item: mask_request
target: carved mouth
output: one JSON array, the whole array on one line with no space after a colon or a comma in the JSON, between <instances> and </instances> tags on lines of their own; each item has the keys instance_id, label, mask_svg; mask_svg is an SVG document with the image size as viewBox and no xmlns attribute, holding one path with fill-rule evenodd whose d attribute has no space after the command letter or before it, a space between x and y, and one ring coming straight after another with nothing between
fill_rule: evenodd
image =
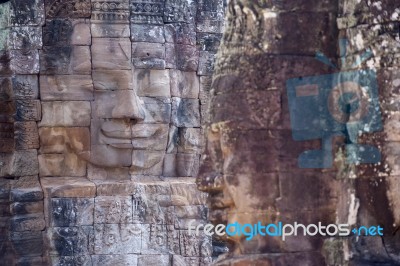
<instances>
[{"instance_id":1,"label":"carved mouth","mask_svg":"<svg viewBox=\"0 0 400 266\"><path fill-rule=\"evenodd\" d=\"M101 144L105 144L117 148L134 148L135 144L136 144L142 140L148 139L154 137L159 133L159 129L151 126L140 126L137 128L133 126L128 123L121 124L120 122L112 121L105 121L101 126L99 136L99 140ZM141 144L138 144L138 148L140 148Z\"/></svg>"}]
</instances>

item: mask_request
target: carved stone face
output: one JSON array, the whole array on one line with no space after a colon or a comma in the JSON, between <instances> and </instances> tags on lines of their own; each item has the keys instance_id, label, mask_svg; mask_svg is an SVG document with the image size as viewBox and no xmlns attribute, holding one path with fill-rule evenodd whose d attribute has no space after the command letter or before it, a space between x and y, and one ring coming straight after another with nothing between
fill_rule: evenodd
<instances>
[{"instance_id":1,"label":"carved stone face","mask_svg":"<svg viewBox=\"0 0 400 266\"><path fill-rule=\"evenodd\" d=\"M179 24L163 25L163 15L161 2L152 4L157 15L148 18L157 18L157 24L130 23L136 19L147 19L142 13L140 1L129 6L130 1L77 1L72 13L65 14L60 1L52 0L45 5L46 18L42 32L26 33L24 28L13 30L11 44L15 46L10 57L17 57L24 64L13 66L31 74L39 73L40 100L42 117L37 119L39 128L40 146L39 164L41 176L86 176L97 179L125 179L133 176L194 176L198 169L201 145L201 126L199 92L200 88L200 73L208 75L209 63L205 61L203 68L199 66L199 51L196 45L195 28ZM187 20L194 25L193 15L168 17L171 22ZM27 53L19 47L37 44L39 53ZM184 10L189 14L193 11L184 6Z\"/></svg>"}]
</instances>

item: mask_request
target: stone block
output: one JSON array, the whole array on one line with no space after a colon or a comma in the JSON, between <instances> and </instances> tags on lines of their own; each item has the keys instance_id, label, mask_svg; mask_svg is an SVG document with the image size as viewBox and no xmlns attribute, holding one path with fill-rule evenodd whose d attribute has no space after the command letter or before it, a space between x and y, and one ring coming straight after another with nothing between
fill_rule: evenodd
<instances>
[{"instance_id":1,"label":"stone block","mask_svg":"<svg viewBox=\"0 0 400 266\"><path fill-rule=\"evenodd\" d=\"M94 222L97 224L123 224L132 223L132 196L99 196L95 198L95 203Z\"/></svg>"},{"instance_id":2,"label":"stone block","mask_svg":"<svg viewBox=\"0 0 400 266\"><path fill-rule=\"evenodd\" d=\"M162 97L170 97L170 78L168 70L153 70L135 69L134 74L134 88L137 92L137 96Z\"/></svg>"},{"instance_id":3,"label":"stone block","mask_svg":"<svg viewBox=\"0 0 400 266\"><path fill-rule=\"evenodd\" d=\"M71 57L71 65L72 73L75 74L91 74L91 55L89 46L73 46Z\"/></svg>"},{"instance_id":4,"label":"stone block","mask_svg":"<svg viewBox=\"0 0 400 266\"><path fill-rule=\"evenodd\" d=\"M0 50L0 74L3 75L11 75L12 73L11 69L10 68L10 52L5 50Z\"/></svg>"},{"instance_id":5,"label":"stone block","mask_svg":"<svg viewBox=\"0 0 400 266\"><path fill-rule=\"evenodd\" d=\"M5 78L0 78L0 99L3 101L11 101L14 97L12 82L10 77L3 77Z\"/></svg>"},{"instance_id":6,"label":"stone block","mask_svg":"<svg viewBox=\"0 0 400 266\"><path fill-rule=\"evenodd\" d=\"M81 177L86 175L86 162L73 153L67 153L63 154L42 154L38 156L39 166L39 176L42 177L50 176L53 177L68 176L77 177Z\"/></svg>"},{"instance_id":7,"label":"stone block","mask_svg":"<svg viewBox=\"0 0 400 266\"><path fill-rule=\"evenodd\" d=\"M92 103L92 110L93 108L92 117L95 118L107 118L126 119L126 118L138 120L142 120L144 116L143 103L136 95L136 93L132 90L119 90L115 91L95 91L94 95L96 100Z\"/></svg>"},{"instance_id":8,"label":"stone block","mask_svg":"<svg viewBox=\"0 0 400 266\"><path fill-rule=\"evenodd\" d=\"M162 70L166 68L166 63L164 59L152 58L133 58L132 60L133 66L137 69L151 69Z\"/></svg>"},{"instance_id":9,"label":"stone block","mask_svg":"<svg viewBox=\"0 0 400 266\"><path fill-rule=\"evenodd\" d=\"M202 149L204 145L204 141L203 138L204 138L202 130L199 128L180 128L179 131L179 141L178 152L181 153L193 153L200 154Z\"/></svg>"},{"instance_id":10,"label":"stone block","mask_svg":"<svg viewBox=\"0 0 400 266\"><path fill-rule=\"evenodd\" d=\"M0 153L0 162L2 162L2 166L0 169L0 176L6 177L9 176L11 177L29 176L37 175L39 166L38 167L37 150L33 149L31 150L16 151L12 153Z\"/></svg>"},{"instance_id":11,"label":"stone block","mask_svg":"<svg viewBox=\"0 0 400 266\"><path fill-rule=\"evenodd\" d=\"M201 1L198 3L197 10L197 18L200 19L206 19L223 20L224 18L224 2L220 0L215 0L213 1ZM273 4L274 6L280 4Z\"/></svg>"},{"instance_id":12,"label":"stone block","mask_svg":"<svg viewBox=\"0 0 400 266\"><path fill-rule=\"evenodd\" d=\"M15 146L16 150L38 149L39 147L39 138L37 126L36 122L32 121L28 122L15 122L14 125L14 132Z\"/></svg>"},{"instance_id":13,"label":"stone block","mask_svg":"<svg viewBox=\"0 0 400 266\"><path fill-rule=\"evenodd\" d=\"M132 45L132 52L133 64L136 69L165 69L165 48L164 44L151 43L143 42L133 42Z\"/></svg>"},{"instance_id":14,"label":"stone block","mask_svg":"<svg viewBox=\"0 0 400 266\"><path fill-rule=\"evenodd\" d=\"M116 148L109 145L92 145L91 148L90 157L89 161L97 166L120 167L127 167L131 166L132 162L132 148Z\"/></svg>"},{"instance_id":15,"label":"stone block","mask_svg":"<svg viewBox=\"0 0 400 266\"><path fill-rule=\"evenodd\" d=\"M200 105L198 99L184 99L176 97L172 97L172 117L171 119L173 124L178 127L200 127Z\"/></svg>"},{"instance_id":16,"label":"stone block","mask_svg":"<svg viewBox=\"0 0 400 266\"><path fill-rule=\"evenodd\" d=\"M202 241L203 236L198 236L193 232L192 231L190 235L189 232L185 230L180 230L180 239L181 253L183 256L192 257L190 256L196 257L200 257L201 253L200 249L201 247Z\"/></svg>"},{"instance_id":17,"label":"stone block","mask_svg":"<svg viewBox=\"0 0 400 266\"><path fill-rule=\"evenodd\" d=\"M71 64L72 46L62 46L58 47L54 46L44 46L40 53L40 69L41 73L46 74L67 74L71 73Z\"/></svg>"},{"instance_id":18,"label":"stone block","mask_svg":"<svg viewBox=\"0 0 400 266\"><path fill-rule=\"evenodd\" d=\"M8 29L1 29L0 34L0 50L6 50L7 48L7 43L9 36L9 34L10 30Z\"/></svg>"},{"instance_id":19,"label":"stone block","mask_svg":"<svg viewBox=\"0 0 400 266\"><path fill-rule=\"evenodd\" d=\"M400 137L398 133L400 130L400 113L392 113L390 119L386 120L386 122L384 126L384 131L386 134L386 139L387 141L400 142Z\"/></svg>"},{"instance_id":20,"label":"stone block","mask_svg":"<svg viewBox=\"0 0 400 266\"><path fill-rule=\"evenodd\" d=\"M184 266L195 265L201 265L203 264L199 264L200 257L184 257L180 255L175 255L174 253L172 261L172 265L180 265Z\"/></svg>"},{"instance_id":21,"label":"stone block","mask_svg":"<svg viewBox=\"0 0 400 266\"><path fill-rule=\"evenodd\" d=\"M82 257L85 255L93 254L93 226L81 226L77 227L54 227L48 228L47 233L47 240L49 244L48 251L49 256L77 256ZM77 265L75 264L66 264L69 265Z\"/></svg>"},{"instance_id":22,"label":"stone block","mask_svg":"<svg viewBox=\"0 0 400 266\"><path fill-rule=\"evenodd\" d=\"M175 44L175 48L176 68L183 71L197 71L199 63L199 51L198 51L196 46Z\"/></svg>"},{"instance_id":23,"label":"stone block","mask_svg":"<svg viewBox=\"0 0 400 266\"><path fill-rule=\"evenodd\" d=\"M198 68L197 73L201 76L211 76L213 73L215 57L215 53L214 52L204 51L200 51Z\"/></svg>"},{"instance_id":24,"label":"stone block","mask_svg":"<svg viewBox=\"0 0 400 266\"><path fill-rule=\"evenodd\" d=\"M210 100L211 94L210 89L211 91L212 77L210 76L201 76L200 79L200 89L199 96L200 102L202 105L208 103Z\"/></svg>"},{"instance_id":25,"label":"stone block","mask_svg":"<svg viewBox=\"0 0 400 266\"><path fill-rule=\"evenodd\" d=\"M35 49L40 49L42 46L42 27L32 27L26 26L24 27L14 27L10 28L9 37L7 41L8 48L16 50L22 49L26 50Z\"/></svg>"},{"instance_id":26,"label":"stone block","mask_svg":"<svg viewBox=\"0 0 400 266\"><path fill-rule=\"evenodd\" d=\"M222 34L208 33L198 33L197 35L197 39L196 43L200 48L201 51L208 51L217 52L221 42Z\"/></svg>"},{"instance_id":27,"label":"stone block","mask_svg":"<svg viewBox=\"0 0 400 266\"><path fill-rule=\"evenodd\" d=\"M132 57L135 58L158 58L162 59L165 58L165 45L160 43L139 42L133 42L132 45Z\"/></svg>"},{"instance_id":28,"label":"stone block","mask_svg":"<svg viewBox=\"0 0 400 266\"><path fill-rule=\"evenodd\" d=\"M196 32L194 24L178 23L175 23L171 24L165 24L165 39L167 43L183 44L188 45L196 45Z\"/></svg>"},{"instance_id":29,"label":"stone block","mask_svg":"<svg viewBox=\"0 0 400 266\"><path fill-rule=\"evenodd\" d=\"M11 71L15 74L38 74L40 69L39 64L39 54L37 50L12 50L9 52L10 60L10 67Z\"/></svg>"},{"instance_id":30,"label":"stone block","mask_svg":"<svg viewBox=\"0 0 400 266\"><path fill-rule=\"evenodd\" d=\"M129 24L129 15L130 17L129 8L129 1L124 0L120 1L108 0L104 1L98 0L92 0L92 12L91 21L92 25L112 25Z\"/></svg>"},{"instance_id":31,"label":"stone block","mask_svg":"<svg viewBox=\"0 0 400 266\"><path fill-rule=\"evenodd\" d=\"M179 237L179 230L175 229L174 225L167 225L167 231L168 249L174 254L181 254L180 248ZM175 265L174 263L173 265Z\"/></svg>"},{"instance_id":32,"label":"stone block","mask_svg":"<svg viewBox=\"0 0 400 266\"><path fill-rule=\"evenodd\" d=\"M163 25L163 19L164 1L156 1L148 2L141 0L132 0L130 6L131 14L130 21L133 23L142 24Z\"/></svg>"},{"instance_id":33,"label":"stone block","mask_svg":"<svg viewBox=\"0 0 400 266\"><path fill-rule=\"evenodd\" d=\"M92 260L91 256L87 255L78 255L76 256L60 256L62 257L54 256L50 256L49 259L48 263L51 263L51 265L73 265L88 266L92 266Z\"/></svg>"},{"instance_id":34,"label":"stone block","mask_svg":"<svg viewBox=\"0 0 400 266\"><path fill-rule=\"evenodd\" d=\"M66 145L69 145L74 151L78 153L88 151L90 150L90 133L88 127L39 127L40 143L40 151L42 154L55 153L62 153L66 150Z\"/></svg>"},{"instance_id":35,"label":"stone block","mask_svg":"<svg viewBox=\"0 0 400 266\"><path fill-rule=\"evenodd\" d=\"M136 183L131 181L127 179L123 180L113 180L107 179L105 180L94 180L95 183L97 188L97 196L112 196L116 195L123 196L127 196L132 195L135 191L137 187Z\"/></svg>"},{"instance_id":36,"label":"stone block","mask_svg":"<svg viewBox=\"0 0 400 266\"><path fill-rule=\"evenodd\" d=\"M94 254L110 254L114 255L121 254L128 254L130 253L137 254L141 252L142 240L142 234L145 229L144 225L136 224L94 224Z\"/></svg>"},{"instance_id":37,"label":"stone block","mask_svg":"<svg viewBox=\"0 0 400 266\"><path fill-rule=\"evenodd\" d=\"M91 55L90 51L89 46L69 46L59 47L47 46L43 48L40 54L41 58L41 67L40 65L41 72L48 74L91 74Z\"/></svg>"},{"instance_id":38,"label":"stone block","mask_svg":"<svg viewBox=\"0 0 400 266\"><path fill-rule=\"evenodd\" d=\"M44 22L44 5L43 0L14 0L10 6L10 13L9 26L29 26L31 25L36 26L41 26Z\"/></svg>"},{"instance_id":39,"label":"stone block","mask_svg":"<svg viewBox=\"0 0 400 266\"><path fill-rule=\"evenodd\" d=\"M116 70L131 69L131 43L128 38L92 38L92 45L91 49L92 53L92 61L93 69L103 69Z\"/></svg>"},{"instance_id":40,"label":"stone block","mask_svg":"<svg viewBox=\"0 0 400 266\"><path fill-rule=\"evenodd\" d=\"M5 4L0 7L0 29L4 29L8 27L9 25L10 6L10 4Z\"/></svg>"},{"instance_id":41,"label":"stone block","mask_svg":"<svg viewBox=\"0 0 400 266\"><path fill-rule=\"evenodd\" d=\"M92 75L95 90L127 90L132 89L132 72L129 70L93 70Z\"/></svg>"},{"instance_id":42,"label":"stone block","mask_svg":"<svg viewBox=\"0 0 400 266\"><path fill-rule=\"evenodd\" d=\"M9 153L13 152L15 149L14 130L14 124L12 123L0 123L0 152Z\"/></svg>"},{"instance_id":43,"label":"stone block","mask_svg":"<svg viewBox=\"0 0 400 266\"><path fill-rule=\"evenodd\" d=\"M71 42L73 30L73 21L69 19L55 18L57 19L50 19L46 20L46 24L43 28L43 42L44 46L55 46L62 47L71 45Z\"/></svg>"},{"instance_id":44,"label":"stone block","mask_svg":"<svg viewBox=\"0 0 400 266\"><path fill-rule=\"evenodd\" d=\"M107 37L108 38L119 38L130 37L130 29L129 24L119 24L99 23L93 23L93 18L92 20L91 29L91 33L93 38Z\"/></svg>"},{"instance_id":45,"label":"stone block","mask_svg":"<svg viewBox=\"0 0 400 266\"><path fill-rule=\"evenodd\" d=\"M197 19L196 28L196 32L199 33L218 33L222 34L224 30L224 21L222 20L201 19Z\"/></svg>"},{"instance_id":46,"label":"stone block","mask_svg":"<svg viewBox=\"0 0 400 266\"><path fill-rule=\"evenodd\" d=\"M45 5L46 17L51 18L87 18L91 16L91 7L90 0L82 0L77 3L71 3L59 0L47 0Z\"/></svg>"},{"instance_id":47,"label":"stone block","mask_svg":"<svg viewBox=\"0 0 400 266\"><path fill-rule=\"evenodd\" d=\"M89 180L93 180L94 182L108 180L115 182L130 181L129 167L105 168L105 167L101 165L97 166L93 164L88 164L88 169L87 177ZM101 193L105 193L105 195L109 195L106 191L102 190L100 194L99 189L98 187L97 190L98 195L103 195ZM124 194L120 194L116 193L119 195L126 195ZM121 191L124 191L123 187Z\"/></svg>"},{"instance_id":48,"label":"stone block","mask_svg":"<svg viewBox=\"0 0 400 266\"><path fill-rule=\"evenodd\" d=\"M152 150L165 151L167 145L169 126L168 124L136 124L132 126L132 145L135 150Z\"/></svg>"},{"instance_id":49,"label":"stone block","mask_svg":"<svg viewBox=\"0 0 400 266\"><path fill-rule=\"evenodd\" d=\"M164 155L165 151L157 151L137 150L133 150L132 157L132 165L130 169L130 173L134 175L153 175L157 176L162 175L162 167Z\"/></svg>"},{"instance_id":50,"label":"stone block","mask_svg":"<svg viewBox=\"0 0 400 266\"><path fill-rule=\"evenodd\" d=\"M12 101L0 101L0 111L1 109L0 117L0 121L4 123L12 123L16 120L14 118L16 111L16 107L14 102Z\"/></svg>"},{"instance_id":51,"label":"stone block","mask_svg":"<svg viewBox=\"0 0 400 266\"><path fill-rule=\"evenodd\" d=\"M171 125L169 129L168 140L167 149L167 153L176 153L178 149L177 144L178 146L179 136L179 132L178 128L172 125Z\"/></svg>"},{"instance_id":52,"label":"stone block","mask_svg":"<svg viewBox=\"0 0 400 266\"><path fill-rule=\"evenodd\" d=\"M41 231L34 231L32 232L26 231L22 232L10 232L11 245L14 252L19 256L26 256L30 257L37 256L41 256L43 252L43 236Z\"/></svg>"},{"instance_id":53,"label":"stone block","mask_svg":"<svg viewBox=\"0 0 400 266\"><path fill-rule=\"evenodd\" d=\"M12 184L10 194L10 201L13 202L30 202L41 201L43 198L43 192L39 182L37 176L23 176L25 177L21 177Z\"/></svg>"},{"instance_id":54,"label":"stone block","mask_svg":"<svg viewBox=\"0 0 400 266\"><path fill-rule=\"evenodd\" d=\"M151 255L139 255L138 258L138 266L155 265L163 265L167 266L171 265L170 262L170 255L157 255L159 256Z\"/></svg>"},{"instance_id":55,"label":"stone block","mask_svg":"<svg viewBox=\"0 0 400 266\"><path fill-rule=\"evenodd\" d=\"M199 97L200 85L200 81L198 77L195 72L185 72L177 70L171 69L169 73L170 77L171 85L171 96L179 97L184 98L192 98L196 99Z\"/></svg>"},{"instance_id":56,"label":"stone block","mask_svg":"<svg viewBox=\"0 0 400 266\"><path fill-rule=\"evenodd\" d=\"M165 43L164 30L164 26L160 25L155 25L135 24L131 24L131 38L132 42L140 42L161 43Z\"/></svg>"},{"instance_id":57,"label":"stone block","mask_svg":"<svg viewBox=\"0 0 400 266\"><path fill-rule=\"evenodd\" d=\"M55 18L57 19L46 20L46 24L43 28L43 42L44 46L67 46L71 45L72 40L72 36L74 29L74 24L81 23L85 20L72 20L65 18L66 19L59 18ZM77 45L90 45L90 29L89 32L85 31L78 33L79 37L74 39L75 42L78 41ZM86 44L85 41L79 42L79 40L83 40L84 37L86 41ZM83 36L84 33L89 35L87 36ZM87 39L89 39L89 43L87 43Z\"/></svg>"},{"instance_id":58,"label":"stone block","mask_svg":"<svg viewBox=\"0 0 400 266\"><path fill-rule=\"evenodd\" d=\"M45 229L45 223L44 216L41 214L26 214L28 215L23 215L13 216L10 220L10 230L13 231L19 232L24 231L41 231Z\"/></svg>"},{"instance_id":59,"label":"stone block","mask_svg":"<svg viewBox=\"0 0 400 266\"><path fill-rule=\"evenodd\" d=\"M94 198L52 198L50 203L48 212L50 216L49 218L51 227L67 227L87 225L93 225L94 203Z\"/></svg>"},{"instance_id":60,"label":"stone block","mask_svg":"<svg viewBox=\"0 0 400 266\"><path fill-rule=\"evenodd\" d=\"M196 206L174 206L174 210L177 217L177 218L182 219L195 219L206 220L207 218L207 208L204 206L198 205Z\"/></svg>"},{"instance_id":61,"label":"stone block","mask_svg":"<svg viewBox=\"0 0 400 266\"><path fill-rule=\"evenodd\" d=\"M92 35L89 20L73 20L72 23L73 29L71 39L71 45L80 45L87 46L91 45L91 39Z\"/></svg>"},{"instance_id":62,"label":"stone block","mask_svg":"<svg viewBox=\"0 0 400 266\"><path fill-rule=\"evenodd\" d=\"M133 254L125 254L121 255L92 255L92 261L93 265L116 265L133 266L137 266L138 264L138 256Z\"/></svg>"},{"instance_id":63,"label":"stone block","mask_svg":"<svg viewBox=\"0 0 400 266\"><path fill-rule=\"evenodd\" d=\"M149 225L145 225L145 226L147 230L144 230L142 237L142 254L154 254L158 255L163 254L168 254L168 242L167 235L168 237L167 230L167 226L163 224L151 224Z\"/></svg>"},{"instance_id":64,"label":"stone block","mask_svg":"<svg viewBox=\"0 0 400 266\"><path fill-rule=\"evenodd\" d=\"M208 195L207 193L200 192L197 188L197 186L194 179L185 180L181 178L171 181L171 197L172 205L177 206L200 205L204 205L207 199Z\"/></svg>"},{"instance_id":65,"label":"stone block","mask_svg":"<svg viewBox=\"0 0 400 266\"><path fill-rule=\"evenodd\" d=\"M94 183L89 180L85 178L75 177L60 177L56 178L50 177L44 177L40 179L44 194L46 198L91 198L96 196L96 187Z\"/></svg>"},{"instance_id":66,"label":"stone block","mask_svg":"<svg viewBox=\"0 0 400 266\"><path fill-rule=\"evenodd\" d=\"M31 214L43 213L44 209L43 202L41 201L37 201L39 202L17 202L10 204L10 211L12 215L16 215Z\"/></svg>"},{"instance_id":67,"label":"stone block","mask_svg":"<svg viewBox=\"0 0 400 266\"><path fill-rule=\"evenodd\" d=\"M164 98L158 97L160 98L141 97L140 99L144 102L144 106L145 118L143 121L139 121L139 123L161 123L165 124L170 122L171 112L171 100L168 98Z\"/></svg>"},{"instance_id":68,"label":"stone block","mask_svg":"<svg viewBox=\"0 0 400 266\"><path fill-rule=\"evenodd\" d=\"M38 77L35 75L17 75L12 78L12 84L13 98L20 99L38 99L39 95L39 88Z\"/></svg>"},{"instance_id":69,"label":"stone block","mask_svg":"<svg viewBox=\"0 0 400 266\"><path fill-rule=\"evenodd\" d=\"M16 121L40 121L41 119L41 105L39 100L20 99L16 99L18 100L15 100L15 104L16 112L14 117Z\"/></svg>"},{"instance_id":70,"label":"stone block","mask_svg":"<svg viewBox=\"0 0 400 266\"><path fill-rule=\"evenodd\" d=\"M173 69L177 68L176 61L176 57L177 59L175 48L175 44L171 43L167 43L165 44L166 50L166 68Z\"/></svg>"},{"instance_id":71,"label":"stone block","mask_svg":"<svg viewBox=\"0 0 400 266\"><path fill-rule=\"evenodd\" d=\"M92 77L89 75L57 75L53 76L45 75L40 75L40 89L41 99L45 101L48 100L93 100L93 86Z\"/></svg>"},{"instance_id":72,"label":"stone block","mask_svg":"<svg viewBox=\"0 0 400 266\"><path fill-rule=\"evenodd\" d=\"M161 182L157 180L158 181L147 183L136 183L133 192L133 220L137 223L156 224L160 225L173 224L173 209L171 206L171 189L169 183L165 182Z\"/></svg>"},{"instance_id":73,"label":"stone block","mask_svg":"<svg viewBox=\"0 0 400 266\"><path fill-rule=\"evenodd\" d=\"M39 127L48 126L84 126L90 126L90 117L91 111L90 102L84 101L54 101L52 102L43 102L42 104L43 116L41 122L39 123Z\"/></svg>"},{"instance_id":74,"label":"stone block","mask_svg":"<svg viewBox=\"0 0 400 266\"><path fill-rule=\"evenodd\" d=\"M163 176L168 177L194 177L197 175L199 168L199 161L200 157L196 154L182 153L176 154L166 154L164 159L163 172Z\"/></svg>"}]
</instances>

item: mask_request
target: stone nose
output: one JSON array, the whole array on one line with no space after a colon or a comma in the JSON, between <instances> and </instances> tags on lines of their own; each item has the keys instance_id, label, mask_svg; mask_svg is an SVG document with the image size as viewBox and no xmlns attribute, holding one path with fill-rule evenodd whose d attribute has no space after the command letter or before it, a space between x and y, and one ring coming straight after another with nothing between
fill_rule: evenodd
<instances>
[{"instance_id":1,"label":"stone nose","mask_svg":"<svg viewBox=\"0 0 400 266\"><path fill-rule=\"evenodd\" d=\"M139 121L144 120L145 116L145 110L143 101L139 98L133 90L125 90L118 93L117 105L113 108L112 113L112 117L115 118L133 119Z\"/></svg>"}]
</instances>

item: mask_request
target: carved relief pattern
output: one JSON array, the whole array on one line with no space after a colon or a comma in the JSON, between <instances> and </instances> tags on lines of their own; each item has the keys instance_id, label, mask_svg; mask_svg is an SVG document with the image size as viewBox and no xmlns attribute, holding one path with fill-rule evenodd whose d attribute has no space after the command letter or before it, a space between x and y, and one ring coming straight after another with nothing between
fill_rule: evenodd
<instances>
[{"instance_id":1,"label":"carved relief pattern","mask_svg":"<svg viewBox=\"0 0 400 266\"><path fill-rule=\"evenodd\" d=\"M33 98L34 96L34 92L30 83L21 81L23 82L21 82L16 80L14 81L13 82L13 92L15 96L15 98Z\"/></svg>"},{"instance_id":2,"label":"carved relief pattern","mask_svg":"<svg viewBox=\"0 0 400 266\"><path fill-rule=\"evenodd\" d=\"M69 0L65 1L61 0L52 0L47 4L46 9L46 14L50 17L62 17L75 18L90 17L91 11L90 0Z\"/></svg>"},{"instance_id":3,"label":"carved relief pattern","mask_svg":"<svg viewBox=\"0 0 400 266\"><path fill-rule=\"evenodd\" d=\"M102 0L104 1L92 0L92 14L91 21L97 23L95 22L112 23L122 23L124 24L129 22L129 0Z\"/></svg>"},{"instance_id":4,"label":"carved relief pattern","mask_svg":"<svg viewBox=\"0 0 400 266\"><path fill-rule=\"evenodd\" d=\"M39 138L37 126L36 122L16 122L15 125L15 141L16 149L19 150L34 149L38 149L39 147Z\"/></svg>"},{"instance_id":5,"label":"carved relief pattern","mask_svg":"<svg viewBox=\"0 0 400 266\"><path fill-rule=\"evenodd\" d=\"M16 121L39 121L41 118L41 105L39 100L34 100L16 99L16 113L15 117Z\"/></svg>"},{"instance_id":6,"label":"carved relief pattern","mask_svg":"<svg viewBox=\"0 0 400 266\"><path fill-rule=\"evenodd\" d=\"M39 73L39 55L37 50L13 50L10 52L11 64L10 64L12 72L19 74L34 74Z\"/></svg>"},{"instance_id":7,"label":"carved relief pattern","mask_svg":"<svg viewBox=\"0 0 400 266\"><path fill-rule=\"evenodd\" d=\"M186 22L186 23L193 19L193 15L191 11L191 9L189 5L189 1L181 0L166 0L164 14L164 21L167 22Z\"/></svg>"},{"instance_id":8,"label":"carved relief pattern","mask_svg":"<svg viewBox=\"0 0 400 266\"><path fill-rule=\"evenodd\" d=\"M146 24L163 25L163 19L164 1L158 0L149 0L141 1L133 0L131 3L131 22L139 24Z\"/></svg>"}]
</instances>

